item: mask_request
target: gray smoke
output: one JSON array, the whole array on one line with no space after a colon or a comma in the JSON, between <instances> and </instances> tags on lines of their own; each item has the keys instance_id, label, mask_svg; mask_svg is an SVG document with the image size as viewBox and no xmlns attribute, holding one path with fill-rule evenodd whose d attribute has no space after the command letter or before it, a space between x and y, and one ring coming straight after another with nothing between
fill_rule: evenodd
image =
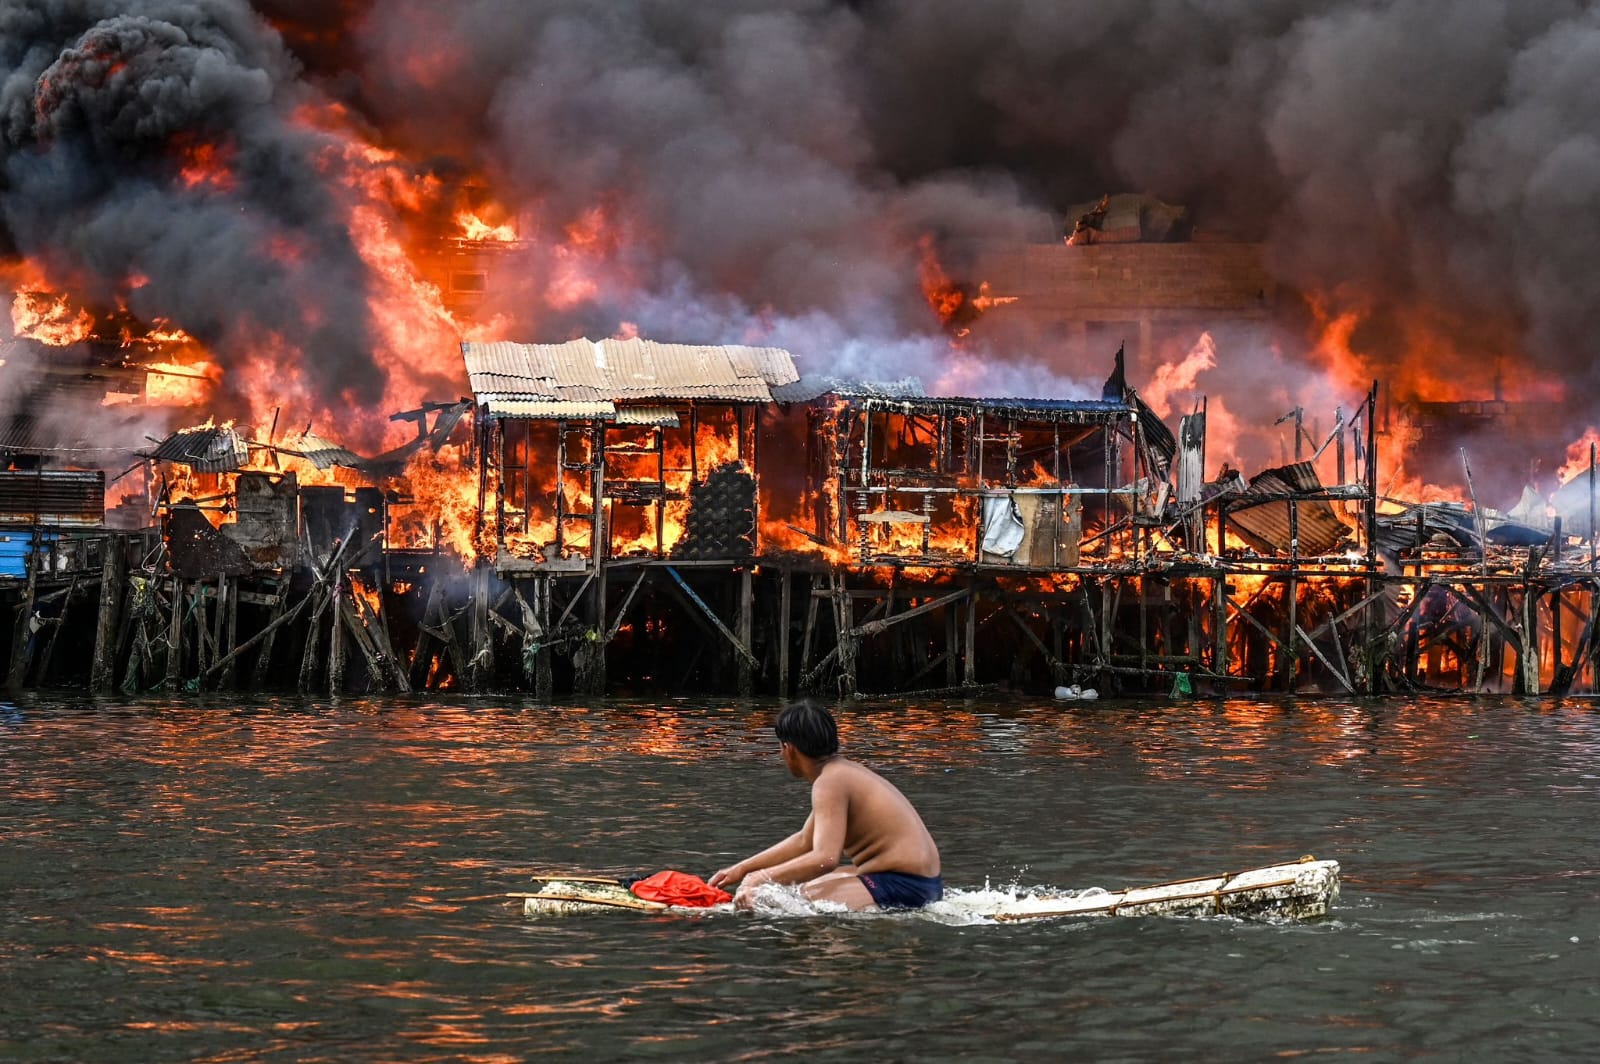
<instances>
[{"instance_id":1,"label":"gray smoke","mask_svg":"<svg viewBox=\"0 0 1600 1064\"><path fill-rule=\"evenodd\" d=\"M821 311L850 334L909 336L928 328L908 250L923 231L951 240L1054 239L1067 205L1128 188L1191 205L1204 227L1268 241L1273 265L1286 285L1349 297L1372 321L1357 343L1381 367L1406 349L1386 307L1425 308L1464 366L1500 359L1588 382L1594 380L1600 115L1588 101L1600 34L1595 4L1556 0L1224 0L1202 3L1046 0L716 3L373 0L348 36L354 61L335 72L377 125L413 149L452 153L555 225L610 197L657 239L639 287L732 296L751 312L798 319Z\"/></svg>"},{"instance_id":2,"label":"gray smoke","mask_svg":"<svg viewBox=\"0 0 1600 1064\"><path fill-rule=\"evenodd\" d=\"M13 249L40 260L80 298L108 308L122 295L135 315L168 319L202 340L224 360L271 344L305 355L296 362L324 400L374 401L384 381L371 364L366 276L338 211L335 187L316 159L332 142L290 121L291 111L309 97L294 60L248 4L216 0L13 0L0 10L0 217ZM184 162L207 150L225 163L230 176L225 182L185 181Z\"/></svg>"},{"instance_id":3,"label":"gray smoke","mask_svg":"<svg viewBox=\"0 0 1600 1064\"><path fill-rule=\"evenodd\" d=\"M136 270L152 278L139 297L197 332L226 335L244 319L318 350L327 385L359 394L369 373L361 273L315 165L316 139L285 120L295 102L314 94L340 99L386 144L442 175L477 174L549 238L599 205L620 233L612 274L588 301L556 308L541 297L559 265L537 246L521 265L525 288L495 308L530 340L609 333L628 320L654 337L716 343L779 336L814 366L893 377L949 356L917 283L917 239L930 234L950 249L973 241L1058 240L1067 206L1128 189L1189 205L1202 229L1266 241L1279 280L1363 311L1367 324L1353 340L1379 374L1409 353L1405 321L1426 316L1449 371L1485 390L1496 372L1558 375L1580 428L1599 376L1600 117L1589 82L1600 65L1600 4L1570 0L868 0L544 0L263 0L259 3L37 0L7 5L0 17L6 225L24 251L55 250L72 265L111 280ZM1264 415L1301 400L1319 377L1302 336L1257 336L1221 345L1212 387L1248 386ZM155 147L177 135L228 140L238 154L239 187L228 195L176 189ZM1014 392L1052 353L1046 338L992 351L975 338L965 357L1020 371L994 387ZM284 232L306 251L294 266L259 252ZM1081 382L1103 377L1104 364L1055 370ZM1074 387L1043 375L1032 391Z\"/></svg>"}]
</instances>

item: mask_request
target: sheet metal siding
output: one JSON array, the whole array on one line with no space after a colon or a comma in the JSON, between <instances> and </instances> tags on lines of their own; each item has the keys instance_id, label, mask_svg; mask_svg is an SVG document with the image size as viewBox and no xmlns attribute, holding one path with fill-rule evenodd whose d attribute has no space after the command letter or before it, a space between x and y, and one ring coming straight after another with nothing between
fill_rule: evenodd
<instances>
[{"instance_id":1,"label":"sheet metal siding","mask_svg":"<svg viewBox=\"0 0 1600 1064\"><path fill-rule=\"evenodd\" d=\"M43 524L80 527L104 524L105 476L103 472L35 471L0 471L0 524L13 525Z\"/></svg>"}]
</instances>

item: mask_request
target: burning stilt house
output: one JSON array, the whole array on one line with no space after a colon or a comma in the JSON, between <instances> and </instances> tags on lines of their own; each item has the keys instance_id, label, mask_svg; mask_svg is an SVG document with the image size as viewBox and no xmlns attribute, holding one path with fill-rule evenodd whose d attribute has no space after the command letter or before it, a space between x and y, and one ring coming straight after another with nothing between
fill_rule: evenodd
<instances>
[{"instance_id":1,"label":"burning stilt house","mask_svg":"<svg viewBox=\"0 0 1600 1064\"><path fill-rule=\"evenodd\" d=\"M759 411L773 402L772 387L793 383L798 377L788 352L773 348L696 346L610 339L559 344L467 343L461 347L478 406L478 440L487 459L480 468L480 517L495 546L495 565L501 572L583 569L610 558L714 557L727 560L753 557L757 550L755 513L756 425Z\"/></svg>"},{"instance_id":2,"label":"burning stilt house","mask_svg":"<svg viewBox=\"0 0 1600 1064\"><path fill-rule=\"evenodd\" d=\"M1174 438L1116 376L1100 400L986 399L926 396L915 381L883 386L808 379L775 389L775 398L793 409L778 419L804 417L802 433L811 446L800 501L811 505L810 529L797 525L793 495L763 493L763 523L788 550L805 553L813 543L857 564L991 566L1052 571L1076 568L1084 551L1100 560L1137 549L1137 532L1165 506L1164 482L1174 456Z\"/></svg>"}]
</instances>

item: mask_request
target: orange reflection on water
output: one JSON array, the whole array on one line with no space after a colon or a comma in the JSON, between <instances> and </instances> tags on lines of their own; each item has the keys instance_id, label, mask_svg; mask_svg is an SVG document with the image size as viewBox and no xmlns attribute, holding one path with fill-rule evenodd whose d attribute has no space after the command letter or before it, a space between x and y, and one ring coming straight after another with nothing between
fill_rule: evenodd
<instances>
[{"instance_id":1,"label":"orange reflection on water","mask_svg":"<svg viewBox=\"0 0 1600 1064\"><path fill-rule=\"evenodd\" d=\"M229 967L228 961L197 957L178 957L162 953L127 951L103 947L94 954L85 958L92 961L109 960L169 972L184 969L208 968L213 969ZM111 924L103 926L112 930L119 929L122 925Z\"/></svg>"}]
</instances>

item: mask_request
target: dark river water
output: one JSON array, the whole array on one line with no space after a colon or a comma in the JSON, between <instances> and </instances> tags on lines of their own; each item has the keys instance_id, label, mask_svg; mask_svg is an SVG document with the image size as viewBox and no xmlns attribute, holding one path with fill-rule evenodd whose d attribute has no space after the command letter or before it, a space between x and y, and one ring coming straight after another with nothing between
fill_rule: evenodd
<instances>
[{"instance_id":1,"label":"dark river water","mask_svg":"<svg viewBox=\"0 0 1600 1064\"><path fill-rule=\"evenodd\" d=\"M96 703L42 699L0 704L0 1055L6 1061L519 1061L541 1057L594 1060L1270 1060L1343 1055L1368 1060L1600 1060L1600 711L1593 703L1533 701L1140 703L963 702L842 708L843 742L910 795L939 841L950 886L1113 887L1291 860L1308 853L1342 862L1344 890L1329 919L1294 925L1225 919L1119 918L1004 925L943 922L926 916L614 915L529 919L505 896L538 870L709 872L795 829L806 812L806 787L784 774L769 727L776 706L695 702L547 707L491 701L191 702Z\"/></svg>"}]
</instances>

